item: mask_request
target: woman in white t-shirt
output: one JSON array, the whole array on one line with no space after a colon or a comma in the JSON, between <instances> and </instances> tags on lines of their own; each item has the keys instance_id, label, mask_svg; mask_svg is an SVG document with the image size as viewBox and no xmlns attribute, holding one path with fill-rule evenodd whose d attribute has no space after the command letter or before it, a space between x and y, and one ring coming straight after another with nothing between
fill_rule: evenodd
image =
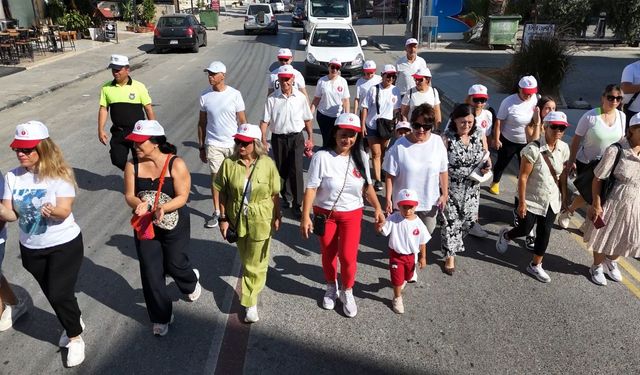
<instances>
[{"instance_id":1,"label":"woman in white t-shirt","mask_svg":"<svg viewBox=\"0 0 640 375\"><path fill-rule=\"evenodd\" d=\"M409 89L403 97L402 102L401 113L404 118L408 120L411 116L411 114L416 107L424 103L431 105L434 108L435 114L436 127L439 127L442 121L440 106L441 101L440 100L438 91L431 86L432 75L429 69L425 67L418 69L416 73L412 75L416 85L414 88Z\"/></svg>"},{"instance_id":2,"label":"woman in white t-shirt","mask_svg":"<svg viewBox=\"0 0 640 375\"><path fill-rule=\"evenodd\" d=\"M595 168L602 157L606 148L618 141L624 136L626 123L625 113L617 109L620 105L623 95L620 86L616 84L610 84L604 89L601 99L601 106L586 112L579 121L570 147L571 152L567 168L567 173L574 167L578 175L589 168ZM585 206L586 201L579 193L574 199L569 207L561 213L558 219L558 224L563 228L569 228L570 218L577 209Z\"/></svg>"},{"instance_id":3,"label":"woman in white t-shirt","mask_svg":"<svg viewBox=\"0 0 640 375\"><path fill-rule=\"evenodd\" d=\"M58 346L68 348L67 367L77 366L84 361L84 342L81 336L84 328L74 290L77 278L83 258L83 243L80 228L75 221L71 210L77 187L72 169L65 161L60 149L49 137L48 129L39 121L30 121L16 127L15 137L10 146L15 152L20 166L9 171L5 177L5 185L0 208L0 219L10 222L18 221L20 250L23 265L36 279L64 329Z\"/></svg>"},{"instance_id":4,"label":"woman in white t-shirt","mask_svg":"<svg viewBox=\"0 0 640 375\"><path fill-rule=\"evenodd\" d=\"M376 74L376 63L372 60L366 60L363 65L363 76L356 81L356 94L354 99L353 108L353 112L362 118L363 117L359 112L360 108L360 104L365 100L365 97L370 88L382 82L382 77Z\"/></svg>"},{"instance_id":5,"label":"woman in white t-shirt","mask_svg":"<svg viewBox=\"0 0 640 375\"><path fill-rule=\"evenodd\" d=\"M366 155L362 148L361 124L358 116L344 112L336 121L329 144L314 155L309 166L307 187L305 191L300 229L303 237L307 239L312 232L318 234L322 256L322 265L327 286L322 305L326 309L334 309L337 297L341 299L345 315L352 318L358 313L352 289L354 285L357 266L357 256L360 239L364 203L363 194L375 209L375 223L384 223L384 216L376 194L373 188L365 161ZM338 293L337 278L337 262L339 258L342 288ZM322 214L326 219L324 225L320 226L318 219ZM312 209L315 216L313 223L310 215Z\"/></svg>"},{"instance_id":6,"label":"woman in white t-shirt","mask_svg":"<svg viewBox=\"0 0 640 375\"><path fill-rule=\"evenodd\" d=\"M329 144L333 127L336 119L342 113L348 113L350 110L350 104L349 100L350 96L347 82L340 74L341 63L338 59L334 58L329 61L329 73L318 80L316 87L314 98L311 104L311 112L317 109L316 119L322 135L323 143L323 148Z\"/></svg>"}]
</instances>

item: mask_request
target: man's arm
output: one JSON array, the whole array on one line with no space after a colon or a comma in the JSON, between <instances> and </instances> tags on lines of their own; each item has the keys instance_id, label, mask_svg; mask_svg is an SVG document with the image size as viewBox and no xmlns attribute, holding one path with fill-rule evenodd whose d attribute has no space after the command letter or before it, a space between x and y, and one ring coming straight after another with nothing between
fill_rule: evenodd
<instances>
[{"instance_id":1,"label":"man's arm","mask_svg":"<svg viewBox=\"0 0 640 375\"><path fill-rule=\"evenodd\" d=\"M101 106L99 107L98 118L98 132L99 140L102 144L106 145L109 139L107 134L104 129L105 127L108 115L108 110L105 106Z\"/></svg>"},{"instance_id":2,"label":"man's arm","mask_svg":"<svg viewBox=\"0 0 640 375\"><path fill-rule=\"evenodd\" d=\"M238 125L247 123L245 113L244 111L239 111L241 112L237 112L237 115Z\"/></svg>"},{"instance_id":3,"label":"man's arm","mask_svg":"<svg viewBox=\"0 0 640 375\"><path fill-rule=\"evenodd\" d=\"M259 125L260 129L262 133L262 142L265 149L266 150L268 150L267 134L268 128L269 123L262 120Z\"/></svg>"},{"instance_id":4,"label":"man's arm","mask_svg":"<svg viewBox=\"0 0 640 375\"><path fill-rule=\"evenodd\" d=\"M203 111L199 111L199 118L197 130L198 141L199 153L200 158L202 162L207 162L206 153L206 147L205 142L206 136L206 131L207 113Z\"/></svg>"}]
</instances>

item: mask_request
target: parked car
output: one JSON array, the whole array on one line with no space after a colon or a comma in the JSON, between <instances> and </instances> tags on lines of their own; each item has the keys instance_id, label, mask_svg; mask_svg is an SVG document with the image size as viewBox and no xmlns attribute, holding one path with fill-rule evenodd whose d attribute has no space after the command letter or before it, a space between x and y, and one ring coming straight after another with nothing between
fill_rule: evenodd
<instances>
[{"instance_id":1,"label":"parked car","mask_svg":"<svg viewBox=\"0 0 640 375\"><path fill-rule=\"evenodd\" d=\"M350 24L325 23L319 24L312 30L308 41L304 39L300 40L299 44L306 47L305 51L306 55L304 67L305 79L315 80L327 74L329 62L332 58L337 58L342 63L341 74L346 80L356 80L362 73L362 67L364 60L364 54L361 47L366 46L367 42L366 40L359 41L356 32Z\"/></svg>"},{"instance_id":2,"label":"parked car","mask_svg":"<svg viewBox=\"0 0 640 375\"><path fill-rule=\"evenodd\" d=\"M194 52L198 52L200 46L207 46L207 36L206 29L192 14L173 14L162 16L159 18L156 24L153 41L155 50L159 51L176 48L183 49L190 49Z\"/></svg>"},{"instance_id":3,"label":"parked car","mask_svg":"<svg viewBox=\"0 0 640 375\"><path fill-rule=\"evenodd\" d=\"M266 31L276 35L278 32L278 22L270 4L261 4L250 4L247 8L246 15L245 13L244 30L245 34L249 34L253 32Z\"/></svg>"},{"instance_id":4,"label":"parked car","mask_svg":"<svg viewBox=\"0 0 640 375\"><path fill-rule=\"evenodd\" d=\"M291 21L292 27L301 27L303 26L303 22L305 17L304 10L303 6L298 6L293 10L292 14L292 18Z\"/></svg>"},{"instance_id":5,"label":"parked car","mask_svg":"<svg viewBox=\"0 0 640 375\"><path fill-rule=\"evenodd\" d=\"M284 13L285 11L285 6L282 0L269 0L270 5L271 3L272 8L275 13Z\"/></svg>"}]
</instances>

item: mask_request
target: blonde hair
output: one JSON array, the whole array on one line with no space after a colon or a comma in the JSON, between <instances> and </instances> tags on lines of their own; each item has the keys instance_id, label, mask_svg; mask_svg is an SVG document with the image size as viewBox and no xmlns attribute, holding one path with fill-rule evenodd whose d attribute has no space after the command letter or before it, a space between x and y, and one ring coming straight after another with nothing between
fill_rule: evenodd
<instances>
[{"instance_id":1,"label":"blonde hair","mask_svg":"<svg viewBox=\"0 0 640 375\"><path fill-rule=\"evenodd\" d=\"M65 160L61 150L49 137L40 141L36 147L39 156L39 160L36 168L37 172L36 175L38 180L53 179L61 179L68 182L77 188L77 184L75 178L74 173L72 169Z\"/></svg>"}]
</instances>

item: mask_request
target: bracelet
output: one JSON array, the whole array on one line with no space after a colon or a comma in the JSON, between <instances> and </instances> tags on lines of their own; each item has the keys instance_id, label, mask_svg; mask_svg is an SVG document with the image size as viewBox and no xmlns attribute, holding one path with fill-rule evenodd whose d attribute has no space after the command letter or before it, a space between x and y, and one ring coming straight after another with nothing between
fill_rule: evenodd
<instances>
[{"instance_id":1,"label":"bracelet","mask_svg":"<svg viewBox=\"0 0 640 375\"><path fill-rule=\"evenodd\" d=\"M224 215L222 215L218 217L218 221L221 222L228 222L228 218Z\"/></svg>"}]
</instances>

